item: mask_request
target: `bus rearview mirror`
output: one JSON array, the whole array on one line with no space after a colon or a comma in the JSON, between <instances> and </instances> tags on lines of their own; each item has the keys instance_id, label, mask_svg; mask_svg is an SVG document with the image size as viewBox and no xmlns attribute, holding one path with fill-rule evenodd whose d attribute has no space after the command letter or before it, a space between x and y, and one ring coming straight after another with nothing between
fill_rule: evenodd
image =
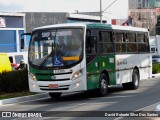
<instances>
[{"instance_id":1,"label":"bus rearview mirror","mask_svg":"<svg viewBox=\"0 0 160 120\"><path fill-rule=\"evenodd\" d=\"M24 49L25 45L25 43L24 36L29 35L31 35L31 33L25 33L21 34L21 49Z\"/></svg>"},{"instance_id":2,"label":"bus rearview mirror","mask_svg":"<svg viewBox=\"0 0 160 120\"><path fill-rule=\"evenodd\" d=\"M21 49L24 49L24 38L21 38Z\"/></svg>"}]
</instances>

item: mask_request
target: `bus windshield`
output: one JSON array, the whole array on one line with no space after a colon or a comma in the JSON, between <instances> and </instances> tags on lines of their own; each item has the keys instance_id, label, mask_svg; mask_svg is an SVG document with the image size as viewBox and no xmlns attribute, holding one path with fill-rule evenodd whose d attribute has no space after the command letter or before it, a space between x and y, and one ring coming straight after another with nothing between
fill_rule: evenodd
<instances>
[{"instance_id":1,"label":"bus windshield","mask_svg":"<svg viewBox=\"0 0 160 120\"><path fill-rule=\"evenodd\" d=\"M73 65L77 64L82 60L83 48L83 40L84 36L83 29L79 28L70 28L72 29L66 28L63 29L61 28L59 29L39 30L37 30L32 33L31 40L29 48L29 63L37 67L47 68L50 67L66 67L70 67Z\"/></svg>"}]
</instances>

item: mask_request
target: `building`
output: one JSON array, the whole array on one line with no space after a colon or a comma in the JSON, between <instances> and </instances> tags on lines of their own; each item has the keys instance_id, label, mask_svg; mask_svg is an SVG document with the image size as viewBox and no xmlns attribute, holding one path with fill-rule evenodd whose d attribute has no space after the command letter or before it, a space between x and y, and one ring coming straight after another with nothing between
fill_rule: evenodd
<instances>
[{"instance_id":1,"label":"building","mask_svg":"<svg viewBox=\"0 0 160 120\"><path fill-rule=\"evenodd\" d=\"M160 0L129 0L129 9L137 9L140 8L138 9L145 8L156 8L160 7Z\"/></svg>"},{"instance_id":2,"label":"building","mask_svg":"<svg viewBox=\"0 0 160 120\"><path fill-rule=\"evenodd\" d=\"M62 23L81 22L100 22L100 17L91 15L74 14L66 13L47 12L35 12L17 13L2 13L4 12L0 13L0 52L20 52L22 51L20 48L20 35L25 32L31 32L34 28L42 26L55 24ZM23 51L27 51L30 39L31 38L27 36L25 40L25 48ZM103 19L103 22L106 23L107 21Z\"/></svg>"},{"instance_id":3,"label":"building","mask_svg":"<svg viewBox=\"0 0 160 120\"><path fill-rule=\"evenodd\" d=\"M1 35L0 40L0 52L17 52L21 51L20 48L20 38L19 40L21 33L23 33L25 29L24 26L24 18L25 14L23 13L0 13L0 37Z\"/></svg>"},{"instance_id":4,"label":"building","mask_svg":"<svg viewBox=\"0 0 160 120\"><path fill-rule=\"evenodd\" d=\"M160 17L160 0L129 0L129 9L132 19L132 26L139 27L148 28L150 32L150 35L153 36L157 34L159 34L160 34L160 31L159 33L158 32L159 30L157 29L160 24L158 24L158 22L160 18L159 15ZM135 3L135 5L132 4Z\"/></svg>"},{"instance_id":5,"label":"building","mask_svg":"<svg viewBox=\"0 0 160 120\"><path fill-rule=\"evenodd\" d=\"M129 2L127 3L129 3L128 7L130 8L128 9L137 9L138 7L138 0L129 0Z\"/></svg>"},{"instance_id":6,"label":"building","mask_svg":"<svg viewBox=\"0 0 160 120\"><path fill-rule=\"evenodd\" d=\"M101 17L92 15L76 14L65 13L53 12L26 12L25 14L25 18L26 30L27 32L31 32L34 28L42 26L55 24L64 23L81 22L100 22L100 18ZM104 18L103 21L105 23L107 22Z\"/></svg>"}]
</instances>

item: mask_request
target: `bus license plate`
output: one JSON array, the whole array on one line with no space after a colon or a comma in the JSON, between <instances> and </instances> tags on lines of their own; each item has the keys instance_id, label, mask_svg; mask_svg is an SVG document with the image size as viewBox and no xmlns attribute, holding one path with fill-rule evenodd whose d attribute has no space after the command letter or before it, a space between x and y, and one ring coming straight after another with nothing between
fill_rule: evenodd
<instances>
[{"instance_id":1,"label":"bus license plate","mask_svg":"<svg viewBox=\"0 0 160 120\"><path fill-rule=\"evenodd\" d=\"M59 87L58 84L49 84L49 88L58 88Z\"/></svg>"}]
</instances>

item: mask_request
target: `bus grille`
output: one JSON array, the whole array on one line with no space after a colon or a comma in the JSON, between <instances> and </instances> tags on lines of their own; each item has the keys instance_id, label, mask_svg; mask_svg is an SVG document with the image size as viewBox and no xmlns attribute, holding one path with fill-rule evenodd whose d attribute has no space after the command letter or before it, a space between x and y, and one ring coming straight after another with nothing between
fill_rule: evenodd
<instances>
[{"instance_id":1,"label":"bus grille","mask_svg":"<svg viewBox=\"0 0 160 120\"><path fill-rule=\"evenodd\" d=\"M71 79L69 78L66 78L62 79L38 79L38 81L67 81Z\"/></svg>"},{"instance_id":2,"label":"bus grille","mask_svg":"<svg viewBox=\"0 0 160 120\"><path fill-rule=\"evenodd\" d=\"M57 88L50 88L47 86L39 86L41 90L51 91L51 90L55 91L58 90L68 90L70 85L62 85Z\"/></svg>"},{"instance_id":3,"label":"bus grille","mask_svg":"<svg viewBox=\"0 0 160 120\"><path fill-rule=\"evenodd\" d=\"M68 90L70 88L58 88L54 89L46 88L41 88L39 89L49 91L52 90L54 91L59 90Z\"/></svg>"}]
</instances>

